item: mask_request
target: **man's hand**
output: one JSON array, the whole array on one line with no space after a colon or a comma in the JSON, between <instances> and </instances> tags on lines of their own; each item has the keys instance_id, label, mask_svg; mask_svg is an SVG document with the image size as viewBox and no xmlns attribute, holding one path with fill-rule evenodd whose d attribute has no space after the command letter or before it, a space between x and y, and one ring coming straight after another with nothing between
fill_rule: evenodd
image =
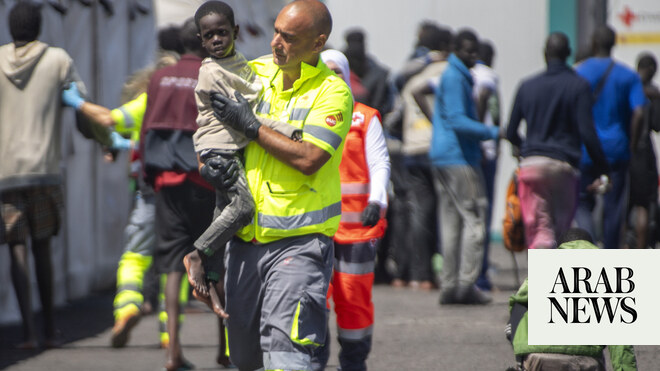
<instances>
[{"instance_id":1,"label":"man's hand","mask_svg":"<svg viewBox=\"0 0 660 371\"><path fill-rule=\"evenodd\" d=\"M244 133L247 138L252 140L257 138L260 125L262 124L256 118L248 101L242 96L240 92L235 92L236 101L217 93L211 94L211 104L216 118L223 123L228 125L238 131Z\"/></svg>"},{"instance_id":2,"label":"man's hand","mask_svg":"<svg viewBox=\"0 0 660 371\"><path fill-rule=\"evenodd\" d=\"M607 192L611 189L612 186L609 181L609 177L606 175L601 175L599 178L595 179L593 183L587 186L587 191L592 192L598 194L603 194Z\"/></svg>"},{"instance_id":3,"label":"man's hand","mask_svg":"<svg viewBox=\"0 0 660 371\"><path fill-rule=\"evenodd\" d=\"M82 106L85 101L81 96L79 91L75 82L71 82L68 87L68 88L62 91L62 100L64 104L73 108L77 110Z\"/></svg>"},{"instance_id":4,"label":"man's hand","mask_svg":"<svg viewBox=\"0 0 660 371\"><path fill-rule=\"evenodd\" d=\"M234 159L225 159L220 156L215 156L206 160L200 170L201 176L215 188L223 190L229 190L234 184L238 178L239 172L239 165Z\"/></svg>"},{"instance_id":5,"label":"man's hand","mask_svg":"<svg viewBox=\"0 0 660 371\"><path fill-rule=\"evenodd\" d=\"M378 222L380 218L380 212L381 208L380 205L374 202L370 202L367 206L363 211L362 216L361 214L361 219L363 226L367 226L371 227L375 226Z\"/></svg>"}]
</instances>

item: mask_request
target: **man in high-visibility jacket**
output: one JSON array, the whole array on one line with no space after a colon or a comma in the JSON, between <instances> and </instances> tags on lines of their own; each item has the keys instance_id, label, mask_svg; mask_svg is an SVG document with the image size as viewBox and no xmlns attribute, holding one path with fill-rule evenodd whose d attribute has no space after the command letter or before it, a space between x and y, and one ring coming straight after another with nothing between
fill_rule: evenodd
<instances>
[{"instance_id":1,"label":"man in high-visibility jacket","mask_svg":"<svg viewBox=\"0 0 660 371\"><path fill-rule=\"evenodd\" d=\"M319 57L331 30L331 16L325 5L317 0L298 0L286 5L279 14L274 25L275 32L271 45L274 55L252 61L252 66L264 82L263 98L255 109L260 116L287 122L303 130L302 141L295 141L259 124L249 104L239 93L235 99L213 94L212 104L219 120L232 126L253 140L245 149L245 167L247 180L256 205L255 218L228 245L226 252L227 269L225 277L228 342L231 361L242 370L311 370L311 354L325 340L328 314L325 303L333 262L333 236L337 230L341 215L341 185L338 171L345 137L350 127L353 103L350 91L344 82L330 71Z\"/></svg>"},{"instance_id":2,"label":"man in high-visibility jacket","mask_svg":"<svg viewBox=\"0 0 660 371\"><path fill-rule=\"evenodd\" d=\"M346 139L340 170L342 198L342 214L339 228L334 237L335 245L335 265L328 298L333 297L337 319L337 337L341 347L339 354L341 370L366 370L366 360L371 348L374 318L374 306L372 302L372 291L376 254L387 225L384 218L387 205L387 189L390 173L390 161L378 110L357 102L354 107L351 127ZM326 50L320 56L327 66L350 85L348 59L338 50ZM329 349L327 345L319 353L314 369L324 369L328 358Z\"/></svg>"}]
</instances>

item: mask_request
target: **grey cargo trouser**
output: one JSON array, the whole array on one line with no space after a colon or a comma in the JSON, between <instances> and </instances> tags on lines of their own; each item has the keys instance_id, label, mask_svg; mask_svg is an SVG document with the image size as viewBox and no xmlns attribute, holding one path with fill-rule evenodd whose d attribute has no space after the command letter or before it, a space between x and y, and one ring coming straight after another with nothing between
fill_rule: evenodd
<instances>
[{"instance_id":1,"label":"grey cargo trouser","mask_svg":"<svg viewBox=\"0 0 660 371\"><path fill-rule=\"evenodd\" d=\"M326 297L333 264L334 248L332 238L319 234L286 238L270 243L259 245L243 241L237 238L230 241L226 253L226 274L225 283L227 302L226 310L230 317L226 320L231 361L241 370L256 370L262 367L266 370L311 370L311 357L313 350L324 342L326 338L328 311L326 305Z\"/></svg>"}]
</instances>

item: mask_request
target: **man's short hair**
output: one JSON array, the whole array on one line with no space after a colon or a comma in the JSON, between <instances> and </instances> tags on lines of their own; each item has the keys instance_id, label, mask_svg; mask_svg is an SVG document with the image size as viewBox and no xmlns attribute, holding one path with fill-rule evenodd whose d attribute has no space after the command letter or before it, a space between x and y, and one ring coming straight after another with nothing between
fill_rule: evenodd
<instances>
[{"instance_id":1,"label":"man's short hair","mask_svg":"<svg viewBox=\"0 0 660 371\"><path fill-rule=\"evenodd\" d=\"M345 35L345 39L347 43L358 42L364 42L365 38L365 35L363 30L358 28L356 28L348 30Z\"/></svg>"},{"instance_id":2,"label":"man's short hair","mask_svg":"<svg viewBox=\"0 0 660 371\"><path fill-rule=\"evenodd\" d=\"M479 47L479 59L483 62L489 66L492 64L492 61L495 54L495 50L491 42L486 40L480 42Z\"/></svg>"},{"instance_id":3,"label":"man's short hair","mask_svg":"<svg viewBox=\"0 0 660 371\"><path fill-rule=\"evenodd\" d=\"M655 58L652 54L648 52L644 52L638 57L637 68L638 69L653 67L657 69L657 62Z\"/></svg>"},{"instance_id":4,"label":"man's short hair","mask_svg":"<svg viewBox=\"0 0 660 371\"><path fill-rule=\"evenodd\" d=\"M9 14L9 23L10 33L14 41L23 41L28 42L36 40L39 35L42 21L41 6L30 1L22 1L13 6Z\"/></svg>"},{"instance_id":5,"label":"man's short hair","mask_svg":"<svg viewBox=\"0 0 660 371\"><path fill-rule=\"evenodd\" d=\"M595 46L600 49L607 50L611 50L615 44L616 40L616 34L614 30L610 26L606 25L600 25L594 32L593 37L593 41Z\"/></svg>"},{"instance_id":6,"label":"man's short hair","mask_svg":"<svg viewBox=\"0 0 660 371\"><path fill-rule=\"evenodd\" d=\"M557 58L565 61L571 53L570 42L568 38L565 33L559 32L552 32L548 37L546 41L545 51L547 58Z\"/></svg>"},{"instance_id":7,"label":"man's short hair","mask_svg":"<svg viewBox=\"0 0 660 371\"><path fill-rule=\"evenodd\" d=\"M181 30L179 26L171 25L166 27L162 28L158 31L158 42L159 46L162 50L173 51L183 55L184 49L180 36Z\"/></svg>"},{"instance_id":8,"label":"man's short hair","mask_svg":"<svg viewBox=\"0 0 660 371\"><path fill-rule=\"evenodd\" d=\"M194 19L191 17L186 20L181 27L180 38L186 52L196 52L202 50L202 45L201 41L197 36L197 28Z\"/></svg>"},{"instance_id":9,"label":"man's short hair","mask_svg":"<svg viewBox=\"0 0 660 371\"><path fill-rule=\"evenodd\" d=\"M200 19L207 15L212 14L224 15L230 23L233 28L235 25L234 13L232 8L224 2L220 1L207 1L200 6L197 10L194 16L194 21L199 33L200 27Z\"/></svg>"},{"instance_id":10,"label":"man's short hair","mask_svg":"<svg viewBox=\"0 0 660 371\"><path fill-rule=\"evenodd\" d=\"M431 50L448 51L451 45L452 33L447 28L441 27L431 22L425 21L420 27L417 46L425 47Z\"/></svg>"},{"instance_id":11,"label":"man's short hair","mask_svg":"<svg viewBox=\"0 0 660 371\"><path fill-rule=\"evenodd\" d=\"M471 41L475 43L478 43L478 39L475 32L470 29L464 29L459 31L454 41L455 41L455 49L457 50L462 47L463 42L466 41Z\"/></svg>"}]
</instances>

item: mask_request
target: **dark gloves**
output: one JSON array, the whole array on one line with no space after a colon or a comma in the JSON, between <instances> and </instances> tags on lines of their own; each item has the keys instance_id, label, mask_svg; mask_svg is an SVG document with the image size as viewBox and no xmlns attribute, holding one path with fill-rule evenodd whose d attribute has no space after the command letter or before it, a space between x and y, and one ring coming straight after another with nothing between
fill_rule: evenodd
<instances>
[{"instance_id":1,"label":"dark gloves","mask_svg":"<svg viewBox=\"0 0 660 371\"><path fill-rule=\"evenodd\" d=\"M380 218L380 212L381 208L379 204L372 202L367 205L367 206L364 210L361 216L361 219L363 226L367 226L371 227L375 226L378 222Z\"/></svg>"},{"instance_id":2,"label":"dark gloves","mask_svg":"<svg viewBox=\"0 0 660 371\"><path fill-rule=\"evenodd\" d=\"M223 190L229 190L235 183L239 175L239 166L236 160L232 159L224 158L220 156L214 156L204 161L204 164L200 170L201 176L215 188Z\"/></svg>"},{"instance_id":3,"label":"dark gloves","mask_svg":"<svg viewBox=\"0 0 660 371\"><path fill-rule=\"evenodd\" d=\"M211 94L211 104L216 118L221 122L240 132L244 133L247 138L252 140L257 138L259 128L261 124L255 116L249 103L237 90L235 93L236 101L217 93Z\"/></svg>"}]
</instances>

